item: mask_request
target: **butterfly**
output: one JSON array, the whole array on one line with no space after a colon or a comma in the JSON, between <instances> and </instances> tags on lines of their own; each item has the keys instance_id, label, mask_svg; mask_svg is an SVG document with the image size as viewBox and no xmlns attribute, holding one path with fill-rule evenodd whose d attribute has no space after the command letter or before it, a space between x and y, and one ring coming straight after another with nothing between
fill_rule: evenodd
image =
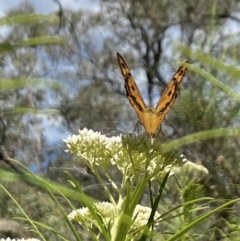
<instances>
[{"instance_id":1,"label":"butterfly","mask_svg":"<svg viewBox=\"0 0 240 241\"><path fill-rule=\"evenodd\" d=\"M144 127L147 133L153 138L156 132L169 111L171 107L174 103L177 97L177 93L181 82L184 76L187 69L186 64L183 64L177 71L174 75L172 79L167 86L157 104L156 107L148 106L145 103L140 92L136 83L125 61L121 55L117 51L117 56L119 64L125 83L126 95L129 100L130 104L132 105L136 112L138 116L139 120ZM185 63L189 63L187 60Z\"/></svg>"}]
</instances>

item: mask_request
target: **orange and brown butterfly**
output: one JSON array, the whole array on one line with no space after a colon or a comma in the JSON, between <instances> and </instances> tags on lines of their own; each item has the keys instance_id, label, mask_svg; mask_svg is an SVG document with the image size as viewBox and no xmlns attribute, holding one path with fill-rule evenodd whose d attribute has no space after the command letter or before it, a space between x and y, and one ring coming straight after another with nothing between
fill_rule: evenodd
<instances>
[{"instance_id":1,"label":"orange and brown butterfly","mask_svg":"<svg viewBox=\"0 0 240 241\"><path fill-rule=\"evenodd\" d=\"M187 69L186 64L183 64L177 71L174 75L172 79L167 86L157 104L155 108L150 106L147 106L144 101L136 83L125 61L121 55L117 51L117 56L119 64L125 83L126 94L129 101L135 110L138 116L139 120L143 125L147 133L152 137L154 137L156 132L169 111L171 107L174 103L177 97L177 93L181 82L184 76ZM189 63L187 60L185 63Z\"/></svg>"}]
</instances>

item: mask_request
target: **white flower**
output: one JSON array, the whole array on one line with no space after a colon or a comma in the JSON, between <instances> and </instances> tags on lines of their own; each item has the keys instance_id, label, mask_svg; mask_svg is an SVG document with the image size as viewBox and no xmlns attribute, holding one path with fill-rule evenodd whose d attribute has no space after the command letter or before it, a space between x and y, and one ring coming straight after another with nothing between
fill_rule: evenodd
<instances>
[{"instance_id":1,"label":"white flower","mask_svg":"<svg viewBox=\"0 0 240 241\"><path fill-rule=\"evenodd\" d=\"M125 175L123 176L131 179L136 174L136 170L140 173L144 173L147 169L150 180L157 179L162 179L165 174L175 165L176 159L168 157L168 159L159 152L159 143L152 141L149 137L142 135L138 136L132 135L111 137L107 137L97 132L85 128L80 130L78 135L73 135L64 140L68 148L68 152L73 153L83 158L94 171L96 166L100 167L104 172L109 165L114 165Z\"/></svg>"},{"instance_id":2,"label":"white flower","mask_svg":"<svg viewBox=\"0 0 240 241\"><path fill-rule=\"evenodd\" d=\"M136 228L141 227L147 224L148 221L152 210L151 208L144 206L138 204L135 209L133 214L134 220L134 224L133 222L132 228ZM155 212L154 219L159 221L160 215L158 212Z\"/></svg>"},{"instance_id":3,"label":"white flower","mask_svg":"<svg viewBox=\"0 0 240 241\"><path fill-rule=\"evenodd\" d=\"M38 239L33 238L29 238L23 239L25 238L17 239L13 238L15 239L8 238L4 239L5 238L1 238L0 241L41 241Z\"/></svg>"},{"instance_id":4,"label":"white flower","mask_svg":"<svg viewBox=\"0 0 240 241\"><path fill-rule=\"evenodd\" d=\"M183 170L185 170L189 172L194 171L205 174L209 174L209 173L208 169L204 167L204 166L200 164L196 164L190 161L188 161L183 165L182 169L183 167Z\"/></svg>"},{"instance_id":5,"label":"white flower","mask_svg":"<svg viewBox=\"0 0 240 241\"><path fill-rule=\"evenodd\" d=\"M119 213L116 207L112 204L108 202L100 202L98 203L93 203L96 208L97 213L101 216L101 220L105 223L104 224L108 226L114 222L112 222L118 213L119 216ZM84 226L87 228L94 224L94 225L98 226L97 222L94 218L94 216L87 207L83 207L83 208L75 210L74 210L68 215L68 219L78 221L80 225ZM131 227L131 230L141 227L147 224L149 218L151 213L152 209L148 207L142 206L138 204L135 209L133 215L133 223ZM160 218L160 214L156 211L154 218L154 220L156 220Z\"/></svg>"},{"instance_id":6,"label":"white flower","mask_svg":"<svg viewBox=\"0 0 240 241\"><path fill-rule=\"evenodd\" d=\"M102 135L98 132L94 132L93 130L89 130L85 128L84 129L79 131L79 135L73 135L68 137L65 141L69 152L74 153L86 159L90 164L99 166L100 165L109 165L110 163L109 154L110 156L108 145L112 144L113 140L110 141L108 140L112 138L107 138L106 136Z\"/></svg>"},{"instance_id":7,"label":"white flower","mask_svg":"<svg viewBox=\"0 0 240 241\"><path fill-rule=\"evenodd\" d=\"M89 209L90 208L84 207L76 210L74 210L68 215L68 219L78 221L81 225L86 227L86 228L90 227L88 226L94 224L97 226L98 226L97 222L94 218L94 216ZM106 202L101 202L97 203L94 203L95 210L101 217L105 225L108 225L109 221L114 217L115 213L115 208L112 203Z\"/></svg>"}]
</instances>

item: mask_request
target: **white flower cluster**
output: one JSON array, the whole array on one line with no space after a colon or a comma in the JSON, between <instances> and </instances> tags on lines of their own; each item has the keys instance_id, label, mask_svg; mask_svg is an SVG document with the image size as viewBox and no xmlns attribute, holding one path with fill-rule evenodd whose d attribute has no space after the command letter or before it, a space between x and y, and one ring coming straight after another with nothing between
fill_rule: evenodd
<instances>
[{"instance_id":1,"label":"white flower cluster","mask_svg":"<svg viewBox=\"0 0 240 241\"><path fill-rule=\"evenodd\" d=\"M149 176L153 179L160 178L173 166L168 164L166 160L158 151L154 150L151 142L146 137L140 138L133 135L124 139L120 136L114 137L107 137L104 135L102 135L98 132L84 128L83 130L80 130L78 135L73 135L68 137L65 141L68 149L67 151L75 154L87 160L90 166L98 166L104 168L110 165L116 165L119 170L126 176L131 177L135 172L137 170L143 173L147 169Z\"/></svg>"},{"instance_id":2,"label":"white flower cluster","mask_svg":"<svg viewBox=\"0 0 240 241\"><path fill-rule=\"evenodd\" d=\"M133 228L136 228L141 227L147 224L149 218L152 210L151 208L144 206L138 204L135 209L133 215L134 219L134 223L132 225ZM155 212L154 218L155 222L156 220L159 221L160 219L160 214L157 212Z\"/></svg>"},{"instance_id":3,"label":"white flower cluster","mask_svg":"<svg viewBox=\"0 0 240 241\"><path fill-rule=\"evenodd\" d=\"M190 172L195 171L199 173L205 174L209 174L209 173L208 169L204 167L204 166L200 164L196 164L190 161L188 161L183 165L182 169L183 167L183 170Z\"/></svg>"},{"instance_id":4,"label":"white flower cluster","mask_svg":"<svg viewBox=\"0 0 240 241\"><path fill-rule=\"evenodd\" d=\"M23 239L25 238L18 239L12 238L14 239L9 238L3 239L5 238L1 238L0 241L41 241L39 239L31 238Z\"/></svg>"},{"instance_id":5,"label":"white flower cluster","mask_svg":"<svg viewBox=\"0 0 240 241\"><path fill-rule=\"evenodd\" d=\"M174 167L172 168L172 172L180 174L184 176L189 175L196 177L201 177L203 175L208 175L209 173L208 169L203 166L204 165L194 163L186 159L184 155L183 154L179 156L182 160L183 165L179 167L179 166Z\"/></svg>"},{"instance_id":6,"label":"white flower cluster","mask_svg":"<svg viewBox=\"0 0 240 241\"><path fill-rule=\"evenodd\" d=\"M113 137L109 138L104 135L101 135L100 132L95 132L86 128L82 129L84 130L79 130L79 135L73 135L68 137L65 141L68 148L67 152L68 151L84 158L88 161L90 165L95 165L99 166L104 165L110 165L112 157L116 155L121 148L122 150L121 141L121 136Z\"/></svg>"},{"instance_id":7,"label":"white flower cluster","mask_svg":"<svg viewBox=\"0 0 240 241\"><path fill-rule=\"evenodd\" d=\"M83 207L83 208L75 210L74 210L68 215L68 219L78 221L80 225L85 226L87 229L89 225L91 224L89 223L97 225L97 223L90 211L87 207ZM96 208L98 213L101 215L101 219L104 223L105 225L109 225L110 221L114 222L113 221L118 212L118 211L114 205L108 202L100 202L94 204ZM151 213L152 209L148 207L142 206L138 204L135 209L133 215L133 224L131 225L131 229L139 228L147 224L149 218ZM158 220L159 222L160 216L159 212L155 212L154 220Z\"/></svg>"},{"instance_id":8,"label":"white flower cluster","mask_svg":"<svg viewBox=\"0 0 240 241\"><path fill-rule=\"evenodd\" d=\"M83 207L83 208L75 210L74 210L68 215L68 219L78 221L79 223L87 228L93 224L95 224L97 227L97 222L94 218L88 207ZM112 203L106 202L100 202L98 203L94 203L95 211L101 215L102 220L106 226L109 222L114 216L115 208Z\"/></svg>"}]
</instances>

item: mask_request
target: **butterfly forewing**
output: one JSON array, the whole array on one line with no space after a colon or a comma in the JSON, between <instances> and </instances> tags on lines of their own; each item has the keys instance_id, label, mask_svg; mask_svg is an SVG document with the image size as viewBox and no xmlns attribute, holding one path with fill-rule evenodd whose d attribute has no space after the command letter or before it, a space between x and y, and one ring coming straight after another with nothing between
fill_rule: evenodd
<instances>
[{"instance_id":1,"label":"butterfly forewing","mask_svg":"<svg viewBox=\"0 0 240 241\"><path fill-rule=\"evenodd\" d=\"M173 105L177 97L177 94L180 84L181 83L184 76L187 68L186 65L182 65L177 71L174 75L172 79L167 86L157 104L156 109L157 114L159 115L162 120L164 119L172 105ZM185 62L188 63L188 61Z\"/></svg>"},{"instance_id":2,"label":"butterfly forewing","mask_svg":"<svg viewBox=\"0 0 240 241\"><path fill-rule=\"evenodd\" d=\"M130 103L133 107L137 113L140 120L143 124L142 117L142 113L144 113L146 106L144 101L139 90L135 81L131 74L130 70L127 65L122 56L118 53L117 54L118 60L121 71L124 78L125 84L126 93L127 97L128 98Z\"/></svg>"}]
</instances>

